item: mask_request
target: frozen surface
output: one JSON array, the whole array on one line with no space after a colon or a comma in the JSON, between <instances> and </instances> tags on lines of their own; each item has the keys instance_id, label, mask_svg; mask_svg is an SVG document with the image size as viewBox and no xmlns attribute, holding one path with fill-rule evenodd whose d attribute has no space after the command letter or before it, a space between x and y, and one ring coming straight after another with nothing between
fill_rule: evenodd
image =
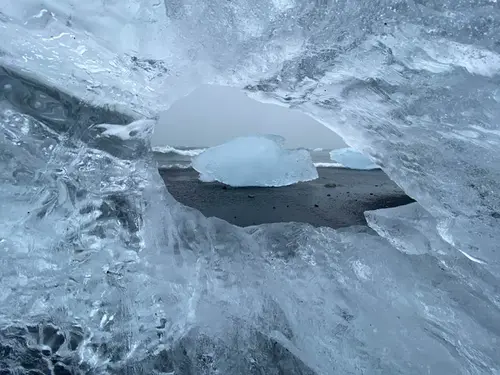
<instances>
[{"instance_id":1,"label":"frozen surface","mask_svg":"<svg viewBox=\"0 0 500 375\"><path fill-rule=\"evenodd\" d=\"M183 156L193 157L198 155L207 149L203 148L195 149L178 149L174 147L170 146L166 145L168 146L155 146L152 148L154 152L167 154L172 153L170 154L175 154Z\"/></svg>"},{"instance_id":2,"label":"frozen surface","mask_svg":"<svg viewBox=\"0 0 500 375\"><path fill-rule=\"evenodd\" d=\"M416 204L390 210L367 213L369 223L382 237L365 227L334 230L297 223L265 225L242 229L215 218L207 219L198 212L176 203L165 189L148 148L153 121L139 121L110 110L89 106L71 97L2 71L0 85L9 89L1 91L1 191L0 242L2 274L0 281L0 343L3 349L0 367L31 375L30 369L75 374L148 374L161 373L192 374L384 374L495 374L500 367L496 344L500 338L500 309L498 278L480 264L469 260L444 241L435 230L435 219ZM40 101L35 110L31 105L33 97Z\"/></svg>"},{"instance_id":3,"label":"frozen surface","mask_svg":"<svg viewBox=\"0 0 500 375\"><path fill-rule=\"evenodd\" d=\"M338 374L499 374L500 244L500 91L500 3L491 0L459 1L342 0L329 2L257 0L165 0L82 1L72 0L3 0L0 5L0 64L10 71L0 70L0 372L92 374ZM337 231L290 223L241 230L177 204L165 190L149 151L150 119L202 83L226 84L242 88L254 98L302 110L338 132L350 146L373 158L419 205L366 214L375 232L366 228ZM132 125L122 130L110 125Z\"/></svg>"},{"instance_id":4,"label":"frozen surface","mask_svg":"<svg viewBox=\"0 0 500 375\"><path fill-rule=\"evenodd\" d=\"M365 212L365 216L370 227L376 231L380 235L385 238L396 248L404 253L413 254L453 254L454 249L440 237L436 230L436 223L434 218L417 203L413 203L399 207Z\"/></svg>"},{"instance_id":5,"label":"frozen surface","mask_svg":"<svg viewBox=\"0 0 500 375\"><path fill-rule=\"evenodd\" d=\"M302 181L309 181L318 178L318 173L312 161L310 153L306 149L292 150L284 149L284 138L273 135L271 136L261 136L239 137L218 146L210 148L192 159L192 167L200 173L200 180L207 182L212 181L218 181L234 187L257 186L277 187L290 185Z\"/></svg>"},{"instance_id":6,"label":"frozen surface","mask_svg":"<svg viewBox=\"0 0 500 375\"><path fill-rule=\"evenodd\" d=\"M499 43L500 13L499 3L491 0L472 2L445 0L434 2L409 2L397 0L314 2L265 0L205 1L201 4L193 0L126 0L118 2L60 0L5 0L0 7L0 64L19 68L43 81L92 103L107 104L132 116L155 115L202 83L226 84L243 88L253 97L304 111L339 133L350 146L366 154L436 219L440 236L457 249L496 267L500 267L496 245L499 241L500 195L497 185L500 175L498 150L500 143Z\"/></svg>"},{"instance_id":7,"label":"frozen surface","mask_svg":"<svg viewBox=\"0 0 500 375\"><path fill-rule=\"evenodd\" d=\"M343 166L347 168L356 169L376 169L380 167L374 164L370 158L355 150L351 148L343 148L341 149L335 149L330 152L330 156L332 160L339 163Z\"/></svg>"}]
</instances>

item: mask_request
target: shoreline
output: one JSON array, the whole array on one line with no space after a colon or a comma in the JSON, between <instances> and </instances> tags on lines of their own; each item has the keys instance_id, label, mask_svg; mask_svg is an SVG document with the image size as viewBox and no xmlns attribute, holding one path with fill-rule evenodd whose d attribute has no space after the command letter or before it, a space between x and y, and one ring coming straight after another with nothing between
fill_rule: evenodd
<instances>
[{"instance_id":1,"label":"shoreline","mask_svg":"<svg viewBox=\"0 0 500 375\"><path fill-rule=\"evenodd\" d=\"M158 169L172 197L181 203L199 210L207 217L215 216L232 224L243 227L267 223L284 222L305 222L317 227L324 226L334 228L340 228L355 225L367 225L364 215L364 211L401 206L415 201L405 194L381 169L371 170L358 170L330 167L317 167L319 178L308 182L300 182L286 187L246 187L234 188L218 182L202 182L198 180L198 172L191 168L181 169Z\"/></svg>"}]
</instances>

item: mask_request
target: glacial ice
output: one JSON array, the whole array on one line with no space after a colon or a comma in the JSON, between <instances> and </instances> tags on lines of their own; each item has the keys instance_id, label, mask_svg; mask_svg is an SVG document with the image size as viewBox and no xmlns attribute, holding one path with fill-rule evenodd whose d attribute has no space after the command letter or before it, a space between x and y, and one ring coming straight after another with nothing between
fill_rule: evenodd
<instances>
[{"instance_id":1,"label":"glacial ice","mask_svg":"<svg viewBox=\"0 0 500 375\"><path fill-rule=\"evenodd\" d=\"M397 249L408 254L432 254L436 256L438 254L453 254L453 247L442 239L437 232L435 219L417 203L410 204L398 207L365 212L365 216L369 226L373 229L381 236L385 238Z\"/></svg>"},{"instance_id":2,"label":"glacial ice","mask_svg":"<svg viewBox=\"0 0 500 375\"><path fill-rule=\"evenodd\" d=\"M231 186L238 187L252 186L273 187L287 186L302 181L310 181L319 177L309 152L305 149L289 150L284 148L284 138L274 135L267 136L257 136L239 137L217 146L208 149L193 158L192 167L200 173L200 180L207 182L212 181L218 181Z\"/></svg>"},{"instance_id":3,"label":"glacial ice","mask_svg":"<svg viewBox=\"0 0 500 375\"><path fill-rule=\"evenodd\" d=\"M334 161L339 163L346 168L367 170L372 169L376 169L380 167L378 166L371 161L370 158L355 150L351 148L343 148L339 149L335 149L330 152L330 158Z\"/></svg>"},{"instance_id":4,"label":"glacial ice","mask_svg":"<svg viewBox=\"0 0 500 375\"><path fill-rule=\"evenodd\" d=\"M4 0L0 6L0 66L0 103L0 372L78 374L226 373L267 374L499 374L500 362L497 349L500 338L499 259L500 181L499 3L490 0L462 1L339 0L334 2L247 0L165 0L82 1L72 0ZM98 124L124 125L155 116L201 83L227 84L244 89L250 96L306 112L341 135L349 145L369 156L419 204L366 214L371 228L327 229L295 223L265 225L242 230L176 203L166 190L151 157L146 134L133 132L128 139L103 134Z\"/></svg>"}]
</instances>

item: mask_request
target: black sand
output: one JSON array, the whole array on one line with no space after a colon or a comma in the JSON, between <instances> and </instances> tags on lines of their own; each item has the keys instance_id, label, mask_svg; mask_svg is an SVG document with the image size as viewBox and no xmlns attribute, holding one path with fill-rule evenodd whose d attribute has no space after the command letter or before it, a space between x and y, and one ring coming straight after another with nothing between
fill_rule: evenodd
<instances>
[{"instance_id":1,"label":"black sand","mask_svg":"<svg viewBox=\"0 0 500 375\"><path fill-rule=\"evenodd\" d=\"M168 189L175 199L184 204L198 209L206 216L216 216L238 226L245 226L275 222L305 222L317 226L326 226L337 228L354 225L366 225L364 211L398 206L414 202L381 170L362 171L337 168L318 168L319 178L315 181L300 183L286 187L274 188L234 188L218 183L203 183L198 180L198 173L192 169L171 169L159 170Z\"/></svg>"}]
</instances>

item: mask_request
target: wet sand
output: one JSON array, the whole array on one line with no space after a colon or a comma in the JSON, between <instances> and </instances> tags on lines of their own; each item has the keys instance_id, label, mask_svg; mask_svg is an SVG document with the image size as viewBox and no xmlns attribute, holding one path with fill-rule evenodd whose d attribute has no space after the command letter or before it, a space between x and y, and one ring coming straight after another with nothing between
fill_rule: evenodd
<instances>
[{"instance_id":1,"label":"wet sand","mask_svg":"<svg viewBox=\"0 0 500 375\"><path fill-rule=\"evenodd\" d=\"M355 225L366 225L364 211L399 206L413 202L382 170L352 170L340 168L318 168L319 179L279 188L262 188L256 187L234 188L218 183L205 183L198 180L198 173L192 169L171 169L159 170L168 189L175 199L184 204L199 209L206 217L214 216L239 226L246 226L276 222L305 222L317 226L325 226L337 228Z\"/></svg>"}]
</instances>

